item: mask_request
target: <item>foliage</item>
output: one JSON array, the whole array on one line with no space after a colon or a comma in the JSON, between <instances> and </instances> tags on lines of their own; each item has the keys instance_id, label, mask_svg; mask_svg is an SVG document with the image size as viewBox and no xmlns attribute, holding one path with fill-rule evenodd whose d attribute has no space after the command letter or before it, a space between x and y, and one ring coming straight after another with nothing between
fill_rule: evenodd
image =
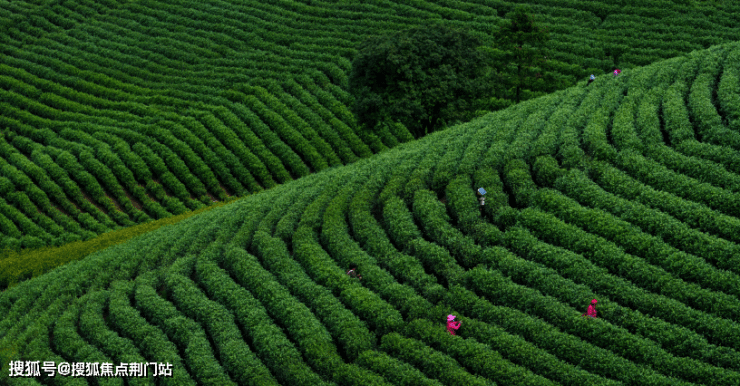
<instances>
[{"instance_id":1,"label":"foliage","mask_svg":"<svg viewBox=\"0 0 740 386\"><path fill-rule=\"evenodd\" d=\"M485 69L483 57L476 49L480 44L477 38L464 32L439 25L433 25L408 30L395 35L370 38L361 44L352 64L352 71L349 78L349 87L355 99L353 110L359 124L373 130L377 125L387 121L401 122L417 139L456 121L468 121L472 116L474 101L481 98L486 91L486 85L478 79Z\"/></svg>"},{"instance_id":2,"label":"foliage","mask_svg":"<svg viewBox=\"0 0 740 386\"><path fill-rule=\"evenodd\" d=\"M480 117L413 142L405 126L389 120L375 133L361 130L348 108L354 99L345 88L356 44L367 36L403 30L429 21L466 30L481 39L498 18L492 4L507 12L515 8L506 2L269 2L211 3L184 0L181 7L154 1L120 3L83 0L43 6L38 1L0 4L3 62L0 66L0 127L8 127L0 141L0 247L13 250L0 257L0 357L0 384L229 384L349 386L496 384L529 385L736 385L740 382L739 221L740 157L734 147L737 43L720 45L642 68L631 66L733 38L735 6L712 7L650 1L607 4L556 0L533 6L536 21L554 34L553 61L578 62L596 69L619 63L625 70L619 78L606 77ZM169 362L172 378L11 378L6 362L36 360L50 361ZM227 193L250 196L194 215L190 211L227 198ZM454 337L444 329L449 313L463 323ZM581 317L591 299L598 299L596 319ZM358 265L362 281L345 274L352 262ZM479 187L486 189L485 206L476 199Z\"/></svg>"},{"instance_id":3,"label":"foliage","mask_svg":"<svg viewBox=\"0 0 740 386\"><path fill-rule=\"evenodd\" d=\"M62 246L34 248L22 250L5 249L0 257L0 264L3 274L0 278L0 282L3 287L13 286L23 279L39 276L57 267L79 259L110 247L127 241L138 236L155 230L163 226L174 224L205 211L219 207L226 203L221 203L209 207L175 216L142 224L127 228L109 232L88 240L71 242Z\"/></svg>"},{"instance_id":4,"label":"foliage","mask_svg":"<svg viewBox=\"0 0 740 386\"><path fill-rule=\"evenodd\" d=\"M550 38L547 28L541 27L533 20L532 9L526 6L518 6L513 12L507 13L506 17L492 33L494 45L493 47L484 47L491 57L493 67L499 75L498 80L507 92L507 96L513 99L516 104L522 100L522 90L543 91L554 81L554 74L545 71L548 53L546 46Z\"/></svg>"},{"instance_id":5,"label":"foliage","mask_svg":"<svg viewBox=\"0 0 740 386\"><path fill-rule=\"evenodd\" d=\"M37 187L18 186L42 214L27 216L35 211L16 195L8 203L50 236L42 237L18 215L3 214L22 235L18 238L9 222L0 220L13 236L0 239L2 246L59 245L79 238L84 240L105 231L195 209L230 196L250 194L328 166L351 163L413 139L409 126L394 119L383 119L370 131L359 128L350 108L356 102L347 89L358 44L372 36L390 35L429 24L462 31L503 56L505 51L495 46L490 26L510 22L519 8L509 3L461 2L396 4L392 3L307 4L287 2L263 5L256 1L211 5L188 0L173 8L160 1L122 4L112 1L91 4L88 0L44 6L35 1L3 6L0 19L4 60L0 68L0 127L10 148L4 148L2 156ZM617 5L560 0L532 5L526 20L549 31L547 61L536 65L545 80L519 92L521 101L575 84L575 80L616 66L626 69L740 38L733 22L734 7L653 2ZM682 151L740 170L734 149L721 148L723 143L732 143L737 113L732 96L734 65L712 66L699 71L704 59L695 54L675 75L687 88L680 92L690 104L686 116L702 118L700 142L682 141ZM464 121L513 104L503 89L512 72L490 70L476 80L480 85L498 83L502 86L467 105L447 111ZM573 164L582 155L575 147L567 146L562 153ZM537 143L539 153L552 147L554 135L550 133ZM716 108L706 106L709 87L717 83ZM668 136L683 139L687 132L678 132L671 117ZM738 53L722 53L730 64ZM111 18L99 23L92 18L104 14ZM440 181L433 181L433 190L441 190ZM697 74L701 81L691 86ZM600 121L590 128L600 130Z\"/></svg>"}]
</instances>

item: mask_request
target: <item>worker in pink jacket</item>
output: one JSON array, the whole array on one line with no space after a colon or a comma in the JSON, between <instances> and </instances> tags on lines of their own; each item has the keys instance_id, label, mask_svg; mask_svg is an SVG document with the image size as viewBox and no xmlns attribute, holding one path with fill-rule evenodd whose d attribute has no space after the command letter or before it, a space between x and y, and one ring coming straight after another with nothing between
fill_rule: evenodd
<instances>
[{"instance_id":1,"label":"worker in pink jacket","mask_svg":"<svg viewBox=\"0 0 740 386\"><path fill-rule=\"evenodd\" d=\"M448 332L452 335L456 335L455 330L459 329L460 325L460 321L456 322L454 320L456 316L452 315L448 315L447 320L447 328Z\"/></svg>"},{"instance_id":2,"label":"worker in pink jacket","mask_svg":"<svg viewBox=\"0 0 740 386\"><path fill-rule=\"evenodd\" d=\"M596 318L597 314L597 311L595 310L595 306L597 302L596 298L595 300L594 298L588 308L587 313L582 314L582 316L586 316L587 315L589 317Z\"/></svg>"}]
</instances>

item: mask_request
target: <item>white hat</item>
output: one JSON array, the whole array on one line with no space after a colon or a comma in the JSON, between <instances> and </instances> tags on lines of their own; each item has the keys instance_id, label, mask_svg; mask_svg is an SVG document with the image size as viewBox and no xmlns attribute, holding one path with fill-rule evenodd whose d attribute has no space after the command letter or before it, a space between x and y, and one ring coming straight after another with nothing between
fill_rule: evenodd
<instances>
[{"instance_id":1,"label":"white hat","mask_svg":"<svg viewBox=\"0 0 740 386\"><path fill-rule=\"evenodd\" d=\"M456 316L452 315L448 315L447 320L449 321L447 322L454 320Z\"/></svg>"}]
</instances>

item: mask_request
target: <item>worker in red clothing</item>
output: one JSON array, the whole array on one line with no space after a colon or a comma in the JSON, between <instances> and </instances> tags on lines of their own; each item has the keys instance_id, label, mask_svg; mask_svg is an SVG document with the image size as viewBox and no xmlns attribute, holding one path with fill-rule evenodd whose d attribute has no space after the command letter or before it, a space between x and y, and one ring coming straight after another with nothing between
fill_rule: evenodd
<instances>
[{"instance_id":1,"label":"worker in red clothing","mask_svg":"<svg viewBox=\"0 0 740 386\"><path fill-rule=\"evenodd\" d=\"M613 76L616 77L620 75L621 74L621 70L616 68L613 71Z\"/></svg>"},{"instance_id":2,"label":"worker in red clothing","mask_svg":"<svg viewBox=\"0 0 740 386\"><path fill-rule=\"evenodd\" d=\"M595 306L597 302L596 298L595 300L594 298L588 308L587 313L582 314L582 316L586 316L587 315L589 317L596 318L597 314L597 311L595 310Z\"/></svg>"},{"instance_id":3,"label":"worker in red clothing","mask_svg":"<svg viewBox=\"0 0 740 386\"><path fill-rule=\"evenodd\" d=\"M447 320L447 328L448 332L452 335L456 335L455 330L459 329L460 325L459 321L455 322L454 320L456 316L452 315L448 315Z\"/></svg>"}]
</instances>

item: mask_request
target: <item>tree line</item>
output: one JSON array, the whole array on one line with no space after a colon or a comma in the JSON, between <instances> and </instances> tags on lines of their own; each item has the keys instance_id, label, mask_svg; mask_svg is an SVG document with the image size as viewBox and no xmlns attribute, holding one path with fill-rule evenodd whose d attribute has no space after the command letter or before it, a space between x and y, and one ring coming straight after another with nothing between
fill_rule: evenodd
<instances>
[{"instance_id":1,"label":"tree line","mask_svg":"<svg viewBox=\"0 0 740 386\"><path fill-rule=\"evenodd\" d=\"M348 83L350 92L355 99L352 109L359 124L366 130L377 130L379 125L403 124L417 139L449 125L466 121L491 111L498 110L531 98L538 97L573 84L571 77L559 74L548 58L549 31L535 23L529 7L520 5L493 29L490 41L486 42L466 31L435 24L413 28L391 35L369 37L361 44L353 61Z\"/></svg>"}]
</instances>

